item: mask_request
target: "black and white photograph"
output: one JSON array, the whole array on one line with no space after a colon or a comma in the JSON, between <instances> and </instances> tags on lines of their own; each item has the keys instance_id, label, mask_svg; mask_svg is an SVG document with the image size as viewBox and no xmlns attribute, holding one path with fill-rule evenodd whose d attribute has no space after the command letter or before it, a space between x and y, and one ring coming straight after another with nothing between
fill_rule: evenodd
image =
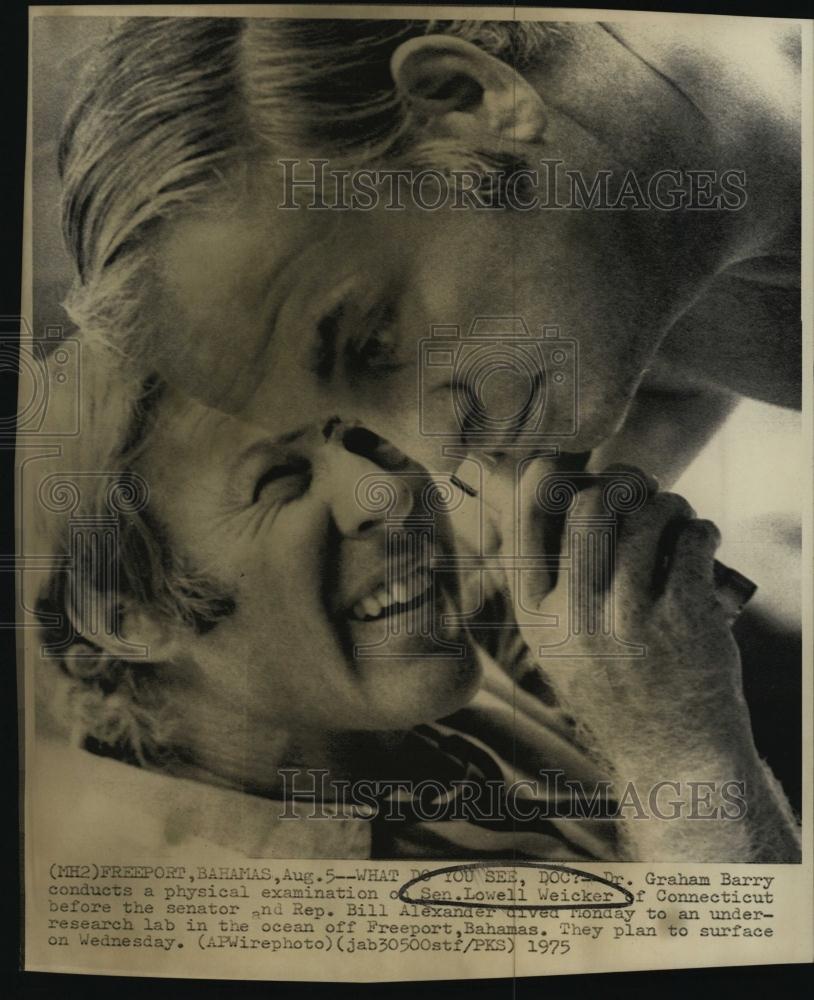
<instances>
[{"instance_id":1,"label":"black and white photograph","mask_svg":"<svg viewBox=\"0 0 814 1000\"><path fill-rule=\"evenodd\" d=\"M195 949L270 950L296 932L371 963L377 934L361 918L433 916L419 951L459 951L495 918L570 950L585 919L626 946L689 937L713 952L767 932L784 907L771 897L805 871L803 824L810 789L809 744L811 448L802 326L810 332L810 137L811 23L788 19L505 7L505 18L481 20L467 8L272 8L50 8L31 18L27 224L17 435L19 646L24 683L26 883L53 921L36 946L38 968L95 969L77 920L104 881L154 880L155 901L136 893L123 908L155 905L153 924L100 920L99 963L130 971L137 940L171 970ZM205 943L230 933L266 944ZM811 921L811 900L798 895L800 921Z\"/></svg>"}]
</instances>

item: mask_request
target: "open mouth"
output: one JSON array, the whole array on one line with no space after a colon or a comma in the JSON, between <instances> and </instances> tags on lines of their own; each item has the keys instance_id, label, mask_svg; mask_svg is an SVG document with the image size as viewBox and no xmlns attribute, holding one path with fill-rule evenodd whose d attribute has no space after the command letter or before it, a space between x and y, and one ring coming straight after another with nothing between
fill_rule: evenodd
<instances>
[{"instance_id":1,"label":"open mouth","mask_svg":"<svg viewBox=\"0 0 814 1000\"><path fill-rule=\"evenodd\" d=\"M429 568L421 566L412 570L408 577L388 584L382 583L354 604L348 615L351 620L366 622L375 621L416 609L428 600L432 591L432 578Z\"/></svg>"}]
</instances>

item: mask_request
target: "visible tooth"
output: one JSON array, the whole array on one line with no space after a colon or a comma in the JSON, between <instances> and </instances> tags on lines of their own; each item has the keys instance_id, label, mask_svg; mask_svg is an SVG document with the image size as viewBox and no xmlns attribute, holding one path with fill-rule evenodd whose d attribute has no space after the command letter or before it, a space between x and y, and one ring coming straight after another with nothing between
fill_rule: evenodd
<instances>
[{"instance_id":1,"label":"visible tooth","mask_svg":"<svg viewBox=\"0 0 814 1000\"><path fill-rule=\"evenodd\" d=\"M372 596L366 596L361 602L365 614L370 617L374 617L379 615L382 609L378 600Z\"/></svg>"},{"instance_id":2,"label":"visible tooth","mask_svg":"<svg viewBox=\"0 0 814 1000\"><path fill-rule=\"evenodd\" d=\"M419 566L414 568L413 572L405 579L394 582L388 587L382 584L371 594L357 602L352 609L353 616L360 619L379 617L384 609L388 609L395 603L404 604L421 596L431 589L432 583L432 572L427 566Z\"/></svg>"}]
</instances>

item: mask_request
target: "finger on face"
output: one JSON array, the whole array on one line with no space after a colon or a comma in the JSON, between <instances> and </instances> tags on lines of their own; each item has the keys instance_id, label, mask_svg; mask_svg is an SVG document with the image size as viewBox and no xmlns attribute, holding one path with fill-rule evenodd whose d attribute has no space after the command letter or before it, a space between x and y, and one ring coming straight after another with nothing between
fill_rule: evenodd
<instances>
[{"instance_id":1,"label":"finger on face","mask_svg":"<svg viewBox=\"0 0 814 1000\"><path fill-rule=\"evenodd\" d=\"M641 510L620 521L615 549L615 577L620 588L633 589L640 594L656 597L663 591L668 571L673 562L675 546L685 528L696 516L694 509L684 498L674 493L667 492L654 495Z\"/></svg>"},{"instance_id":2,"label":"finger on face","mask_svg":"<svg viewBox=\"0 0 814 1000\"><path fill-rule=\"evenodd\" d=\"M537 459L527 463L519 492L520 504L516 513L516 529L523 541L522 550L546 553L550 564L546 572L536 574L529 584L537 586L535 597L540 600L553 588L574 588L583 595L599 594L608 588L614 571L615 531L625 512L639 509L658 489L658 481L635 466L617 464L597 474L585 473L584 468L564 469L562 463L544 459ZM567 558L570 568L570 574L559 574L558 563L560 558Z\"/></svg>"},{"instance_id":3,"label":"finger on face","mask_svg":"<svg viewBox=\"0 0 814 1000\"><path fill-rule=\"evenodd\" d=\"M659 490L658 479L635 466L620 463L609 466L600 473L581 472L558 476L564 484L570 484L573 500L568 513L571 520L584 519L590 521L597 518L616 522L642 508Z\"/></svg>"},{"instance_id":4,"label":"finger on face","mask_svg":"<svg viewBox=\"0 0 814 1000\"><path fill-rule=\"evenodd\" d=\"M655 495L659 490L659 481L655 476L635 465L623 463L614 463L604 468L601 473L596 474L597 481L608 483L616 479L621 483L633 481L640 485L647 496Z\"/></svg>"}]
</instances>

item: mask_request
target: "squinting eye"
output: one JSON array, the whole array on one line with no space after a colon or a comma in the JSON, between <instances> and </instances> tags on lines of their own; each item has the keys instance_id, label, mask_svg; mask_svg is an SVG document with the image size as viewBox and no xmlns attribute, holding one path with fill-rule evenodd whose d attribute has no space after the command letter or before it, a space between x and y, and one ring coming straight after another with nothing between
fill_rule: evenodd
<instances>
[{"instance_id":1,"label":"squinting eye","mask_svg":"<svg viewBox=\"0 0 814 1000\"><path fill-rule=\"evenodd\" d=\"M370 332L353 339L350 348L351 362L366 370L379 372L396 369L401 367L398 355L398 339L395 320L395 312L392 305L387 305L362 324Z\"/></svg>"},{"instance_id":2,"label":"squinting eye","mask_svg":"<svg viewBox=\"0 0 814 1000\"><path fill-rule=\"evenodd\" d=\"M273 466L261 475L255 484L251 503L256 504L265 490L275 484L275 495L279 494L279 499L290 499L306 491L311 481L311 470L308 462L293 461L288 463Z\"/></svg>"}]
</instances>

